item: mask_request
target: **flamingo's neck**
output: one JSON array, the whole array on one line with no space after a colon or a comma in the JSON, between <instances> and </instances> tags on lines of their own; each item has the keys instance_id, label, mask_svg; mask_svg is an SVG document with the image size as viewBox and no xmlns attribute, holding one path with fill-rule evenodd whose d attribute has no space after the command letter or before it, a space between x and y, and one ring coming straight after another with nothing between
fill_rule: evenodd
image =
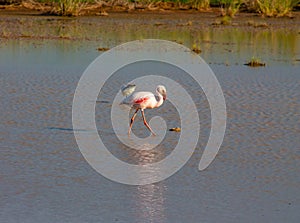
<instances>
[{"instance_id":1,"label":"flamingo's neck","mask_svg":"<svg viewBox=\"0 0 300 223\"><path fill-rule=\"evenodd\" d=\"M157 94L157 96L156 94L157 98L158 98L156 107L158 107L162 105L164 100L163 101L163 96L157 91L156 90Z\"/></svg>"}]
</instances>

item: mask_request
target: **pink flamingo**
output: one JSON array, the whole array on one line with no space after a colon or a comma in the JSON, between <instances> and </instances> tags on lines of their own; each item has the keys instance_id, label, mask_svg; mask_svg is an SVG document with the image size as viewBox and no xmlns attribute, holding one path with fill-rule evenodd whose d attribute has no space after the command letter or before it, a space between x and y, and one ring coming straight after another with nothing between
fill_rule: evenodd
<instances>
[{"instance_id":1,"label":"pink flamingo","mask_svg":"<svg viewBox=\"0 0 300 223\"><path fill-rule=\"evenodd\" d=\"M134 92L136 86L133 84L128 84L127 86L123 86L121 90L124 96L126 96L121 103L121 104L125 104L129 106L134 109L136 109L130 121L130 125L128 131L128 135L130 135L131 129L136 116L138 111L141 110L141 112L143 119L144 125L149 129L151 133L155 136L155 134L147 122L144 113L144 109L152 109L161 106L166 98L166 89L163 85L158 85L156 88L156 95L150 92Z\"/></svg>"}]
</instances>

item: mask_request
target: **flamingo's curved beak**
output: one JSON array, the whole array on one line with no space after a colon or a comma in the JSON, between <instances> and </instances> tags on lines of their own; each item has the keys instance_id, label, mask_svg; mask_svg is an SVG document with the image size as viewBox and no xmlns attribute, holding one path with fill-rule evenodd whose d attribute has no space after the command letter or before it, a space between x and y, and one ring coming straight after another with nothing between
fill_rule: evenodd
<instances>
[{"instance_id":1,"label":"flamingo's curved beak","mask_svg":"<svg viewBox=\"0 0 300 223\"><path fill-rule=\"evenodd\" d=\"M165 101L167 99L167 95L165 94L163 94L163 100Z\"/></svg>"}]
</instances>

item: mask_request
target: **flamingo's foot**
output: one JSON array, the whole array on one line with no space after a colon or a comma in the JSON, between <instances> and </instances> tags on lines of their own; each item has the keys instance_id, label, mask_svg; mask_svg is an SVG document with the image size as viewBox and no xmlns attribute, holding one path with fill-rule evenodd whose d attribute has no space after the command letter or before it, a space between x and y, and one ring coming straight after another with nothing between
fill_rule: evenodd
<instances>
[{"instance_id":1,"label":"flamingo's foot","mask_svg":"<svg viewBox=\"0 0 300 223\"><path fill-rule=\"evenodd\" d=\"M152 137L156 137L157 136L153 131L151 135Z\"/></svg>"}]
</instances>

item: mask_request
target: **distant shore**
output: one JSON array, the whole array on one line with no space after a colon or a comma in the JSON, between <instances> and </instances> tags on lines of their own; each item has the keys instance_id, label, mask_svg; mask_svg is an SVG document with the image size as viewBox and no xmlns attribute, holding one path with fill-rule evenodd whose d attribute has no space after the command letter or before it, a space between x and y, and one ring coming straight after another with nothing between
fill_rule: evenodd
<instances>
[{"instance_id":1,"label":"distant shore","mask_svg":"<svg viewBox=\"0 0 300 223\"><path fill-rule=\"evenodd\" d=\"M134 12L144 13L151 12L161 13L172 12L213 12L221 16L227 16L233 18L239 13L250 13L254 15L258 15L264 17L286 17L293 18L295 14L300 11L300 2L291 4L291 6L284 8L280 4L280 0L274 0L280 6L272 5L258 5L257 0L228 0L223 3L225 1L217 0L165 0L161 1L157 0L138 0L140 1L132 0L0 0L0 14L31 14L70 16L107 16L111 13L121 12L125 12L129 13ZM295 0L283 0L288 1L295 2Z\"/></svg>"},{"instance_id":2,"label":"distant shore","mask_svg":"<svg viewBox=\"0 0 300 223\"><path fill-rule=\"evenodd\" d=\"M265 30L272 31L281 29L285 32L292 32L296 35L300 35L300 11L293 11L291 16L287 16L278 18L270 17L265 17L257 13L238 12L234 17L222 16L220 12L220 8L213 7L206 11L200 11L192 9L186 10L175 9L165 10L137 10L127 11L110 9L102 12L102 14L90 13L83 16L74 17L64 16L58 16L46 13L42 10L31 9L22 5L5 5L0 8L0 38L5 39L56 39L79 40L90 40L97 39L97 35L94 31L99 29L108 30L135 30L140 32L150 30L180 30L195 35L201 31L211 29L215 31L237 29L244 31L256 32Z\"/></svg>"}]
</instances>

